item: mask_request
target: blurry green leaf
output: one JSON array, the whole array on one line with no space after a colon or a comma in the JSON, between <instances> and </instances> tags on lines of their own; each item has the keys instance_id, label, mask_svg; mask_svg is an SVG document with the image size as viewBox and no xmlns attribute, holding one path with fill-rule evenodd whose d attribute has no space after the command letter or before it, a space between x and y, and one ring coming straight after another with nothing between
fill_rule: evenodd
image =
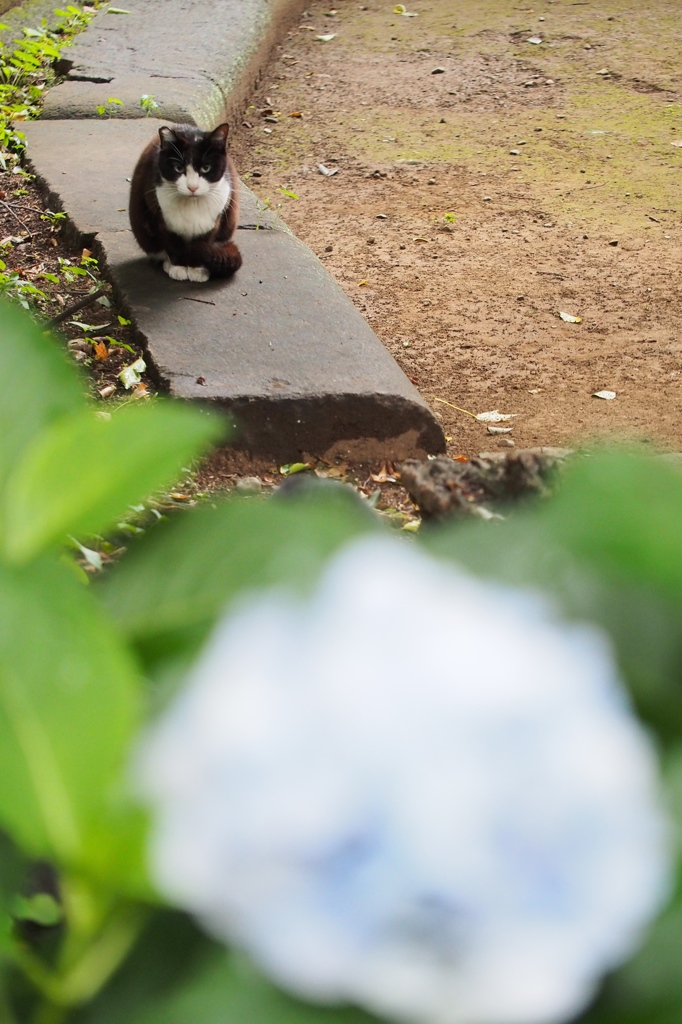
<instances>
[{"instance_id":1,"label":"blurry green leaf","mask_svg":"<svg viewBox=\"0 0 682 1024\"><path fill-rule=\"evenodd\" d=\"M11 468L27 445L43 427L63 416L85 407L84 387L74 366L69 363L55 341L41 332L28 315L12 305L2 302L0 310L0 489Z\"/></svg>"},{"instance_id":2,"label":"blurry green leaf","mask_svg":"<svg viewBox=\"0 0 682 1024\"><path fill-rule=\"evenodd\" d=\"M218 950L194 977L183 986L176 988L163 999L143 1009L132 1017L131 1024L186 1024L191 1021L206 1024L244 1024L248 1022L267 1024L371 1024L377 1019L360 1010L348 1007L332 1007L300 1001L276 988L260 975L241 957L228 955L227 951Z\"/></svg>"},{"instance_id":3,"label":"blurry green leaf","mask_svg":"<svg viewBox=\"0 0 682 1024\"><path fill-rule=\"evenodd\" d=\"M281 465L279 470L281 475L287 476L310 470L312 467L310 463L295 462L294 463Z\"/></svg>"},{"instance_id":4,"label":"blurry green leaf","mask_svg":"<svg viewBox=\"0 0 682 1024\"><path fill-rule=\"evenodd\" d=\"M240 498L222 503L218 508L202 508L171 523L161 524L138 544L98 587L98 593L116 621L133 636L153 635L215 618L232 599L249 589L278 583L303 589L316 579L324 562L339 546L366 531L379 528L372 510L361 505L354 494L334 491L292 501Z\"/></svg>"},{"instance_id":5,"label":"blurry green leaf","mask_svg":"<svg viewBox=\"0 0 682 1024\"><path fill-rule=\"evenodd\" d=\"M131 739L138 726L140 707L136 672L128 654L101 615L89 594L60 563L45 559L20 569L0 568L0 823L29 855L49 857L58 864L74 864L103 876L115 886L117 876L143 878L140 862L141 827L126 803L121 776Z\"/></svg>"},{"instance_id":6,"label":"blurry green leaf","mask_svg":"<svg viewBox=\"0 0 682 1024\"><path fill-rule=\"evenodd\" d=\"M217 944L206 936L186 914L169 909L159 909L151 915L132 953L93 1001L76 1012L69 1020L76 1024L121 1024L141 1012L145 1006L159 1003L170 991L178 991L191 981L216 954ZM183 1024L196 1024L193 1020Z\"/></svg>"},{"instance_id":7,"label":"blurry green leaf","mask_svg":"<svg viewBox=\"0 0 682 1024\"><path fill-rule=\"evenodd\" d=\"M566 470L564 481L555 499L547 507L547 522L555 538L579 558L612 578L640 583L657 590L682 606L682 473L677 466L661 459L622 453L611 453L582 459Z\"/></svg>"},{"instance_id":8,"label":"blurry green leaf","mask_svg":"<svg viewBox=\"0 0 682 1024\"><path fill-rule=\"evenodd\" d=\"M159 403L150 407L140 406L124 407L107 420L88 412L60 421L34 441L9 481L5 504L5 554L11 562L21 562L33 557L49 544L61 541L67 532L77 536L101 532L124 514L128 507L161 486L170 484L185 464L225 431L221 421L196 409L170 403Z\"/></svg>"},{"instance_id":9,"label":"blurry green leaf","mask_svg":"<svg viewBox=\"0 0 682 1024\"><path fill-rule=\"evenodd\" d=\"M26 863L23 856L5 833L0 830L0 959L2 959L3 951L8 947L12 929L12 910L17 893L25 879Z\"/></svg>"},{"instance_id":10,"label":"blurry green leaf","mask_svg":"<svg viewBox=\"0 0 682 1024\"><path fill-rule=\"evenodd\" d=\"M13 904L13 916L19 920L35 923L45 927L53 927L63 919L63 911L58 901L48 893L40 892L30 896L21 895L16 897Z\"/></svg>"}]
</instances>

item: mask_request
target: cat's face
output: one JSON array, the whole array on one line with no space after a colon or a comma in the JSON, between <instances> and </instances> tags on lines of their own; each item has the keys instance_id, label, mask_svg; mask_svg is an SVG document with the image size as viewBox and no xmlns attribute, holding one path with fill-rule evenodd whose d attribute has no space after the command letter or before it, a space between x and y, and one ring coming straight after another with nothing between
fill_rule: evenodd
<instances>
[{"instance_id":1,"label":"cat's face","mask_svg":"<svg viewBox=\"0 0 682 1024\"><path fill-rule=\"evenodd\" d=\"M193 126L185 125L172 128L160 127L159 170L163 181L176 189L178 194L188 197L200 197L212 192L223 179L227 166L226 147L229 128L226 123L211 132L201 130Z\"/></svg>"}]
</instances>

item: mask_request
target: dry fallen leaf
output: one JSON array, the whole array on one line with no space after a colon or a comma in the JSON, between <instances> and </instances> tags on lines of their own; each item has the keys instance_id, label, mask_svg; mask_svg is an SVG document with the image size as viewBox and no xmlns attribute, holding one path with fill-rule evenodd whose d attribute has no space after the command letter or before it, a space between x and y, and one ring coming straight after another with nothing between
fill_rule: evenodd
<instances>
[{"instance_id":1,"label":"dry fallen leaf","mask_svg":"<svg viewBox=\"0 0 682 1024\"><path fill-rule=\"evenodd\" d=\"M324 42L328 42L332 40L336 37L336 33L324 35L317 35L315 38L316 40Z\"/></svg>"},{"instance_id":2,"label":"dry fallen leaf","mask_svg":"<svg viewBox=\"0 0 682 1024\"><path fill-rule=\"evenodd\" d=\"M388 464L385 462L377 474L370 474L370 478L373 482L377 483L396 482L396 477L393 468L389 468Z\"/></svg>"},{"instance_id":3,"label":"dry fallen leaf","mask_svg":"<svg viewBox=\"0 0 682 1024\"><path fill-rule=\"evenodd\" d=\"M293 111L295 112L291 112L288 116L294 118L302 118L302 113L298 111Z\"/></svg>"},{"instance_id":4,"label":"dry fallen leaf","mask_svg":"<svg viewBox=\"0 0 682 1024\"><path fill-rule=\"evenodd\" d=\"M102 341L98 341L93 345L93 350L96 360L101 361L105 361L108 357L109 353L106 344Z\"/></svg>"},{"instance_id":5,"label":"dry fallen leaf","mask_svg":"<svg viewBox=\"0 0 682 1024\"><path fill-rule=\"evenodd\" d=\"M582 322L582 318L565 312L559 311L559 317L564 321L568 323L573 323L577 324Z\"/></svg>"},{"instance_id":6,"label":"dry fallen leaf","mask_svg":"<svg viewBox=\"0 0 682 1024\"><path fill-rule=\"evenodd\" d=\"M480 422L491 423L497 423L509 420L516 417L517 414L502 414L497 410L485 412L476 415L474 418Z\"/></svg>"},{"instance_id":7,"label":"dry fallen leaf","mask_svg":"<svg viewBox=\"0 0 682 1024\"><path fill-rule=\"evenodd\" d=\"M364 279L358 283L358 287L360 287L368 285L368 280L366 279Z\"/></svg>"},{"instance_id":8,"label":"dry fallen leaf","mask_svg":"<svg viewBox=\"0 0 682 1024\"><path fill-rule=\"evenodd\" d=\"M500 435L507 434L511 433L512 429L511 427L500 427L488 425L487 430L489 434L496 435Z\"/></svg>"},{"instance_id":9,"label":"dry fallen leaf","mask_svg":"<svg viewBox=\"0 0 682 1024\"><path fill-rule=\"evenodd\" d=\"M592 394L592 397L595 397L606 400L612 400L616 398L616 392L607 390L602 390Z\"/></svg>"}]
</instances>

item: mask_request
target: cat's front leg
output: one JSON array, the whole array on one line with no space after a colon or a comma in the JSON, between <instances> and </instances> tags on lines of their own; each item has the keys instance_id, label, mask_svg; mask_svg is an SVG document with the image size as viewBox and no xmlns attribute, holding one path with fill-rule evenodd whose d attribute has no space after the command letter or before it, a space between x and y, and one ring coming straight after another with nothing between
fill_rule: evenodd
<instances>
[{"instance_id":1,"label":"cat's front leg","mask_svg":"<svg viewBox=\"0 0 682 1024\"><path fill-rule=\"evenodd\" d=\"M186 266L173 264L168 258L164 260L163 266L164 270L171 279L181 281L187 280L198 282L204 282L208 280L210 275L208 269L202 266Z\"/></svg>"}]
</instances>

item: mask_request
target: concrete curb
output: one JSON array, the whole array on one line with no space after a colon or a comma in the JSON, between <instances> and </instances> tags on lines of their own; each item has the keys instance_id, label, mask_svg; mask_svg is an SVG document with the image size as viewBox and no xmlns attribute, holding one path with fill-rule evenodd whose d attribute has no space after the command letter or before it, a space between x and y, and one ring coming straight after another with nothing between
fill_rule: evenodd
<instances>
[{"instance_id":1,"label":"concrete curb","mask_svg":"<svg viewBox=\"0 0 682 1024\"><path fill-rule=\"evenodd\" d=\"M131 13L117 16L100 11L64 55L60 69L68 78L45 96L44 118L95 118L97 105L106 106L110 97L122 102L108 106L112 117L137 119L146 115L139 102L142 95L153 95L158 108L154 115L174 122L191 122L206 128L225 120L233 120L243 109L275 45L305 6L305 0L157 0L127 0L123 7Z\"/></svg>"},{"instance_id":2,"label":"concrete curb","mask_svg":"<svg viewBox=\"0 0 682 1024\"><path fill-rule=\"evenodd\" d=\"M306 455L404 459L445 451L444 433L428 406L318 259L277 220L259 210L254 196L243 185L241 225L257 225L263 230L239 230L237 240L245 261L234 279L198 284L175 282L143 258L130 231L127 214L129 183L138 154L164 121L140 118L139 95L155 92L165 120L185 119L210 127L243 104L268 57L275 35L301 5L281 0L128 0L132 15L97 15L70 53L71 80L53 89L46 99L46 119L21 125L27 136L27 158L53 206L67 213L76 232L105 262L121 300L133 320L159 383L176 397L221 404L237 424L238 445L255 454L291 461ZM126 101L117 118L92 120L77 117L90 109L94 89ZM179 36L170 14L192 14L187 32ZM175 71L170 78L158 77L171 66Z\"/></svg>"}]
</instances>

